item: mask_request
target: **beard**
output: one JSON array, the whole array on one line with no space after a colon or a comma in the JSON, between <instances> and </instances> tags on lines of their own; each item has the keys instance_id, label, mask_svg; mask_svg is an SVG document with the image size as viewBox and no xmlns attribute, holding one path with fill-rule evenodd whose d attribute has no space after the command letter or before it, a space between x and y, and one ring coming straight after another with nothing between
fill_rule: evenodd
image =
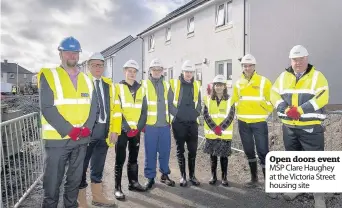
<instances>
[{"instance_id":1,"label":"beard","mask_svg":"<svg viewBox=\"0 0 342 208\"><path fill-rule=\"evenodd\" d=\"M67 60L66 65L69 67L75 67L77 65L77 61L75 60Z\"/></svg>"}]
</instances>

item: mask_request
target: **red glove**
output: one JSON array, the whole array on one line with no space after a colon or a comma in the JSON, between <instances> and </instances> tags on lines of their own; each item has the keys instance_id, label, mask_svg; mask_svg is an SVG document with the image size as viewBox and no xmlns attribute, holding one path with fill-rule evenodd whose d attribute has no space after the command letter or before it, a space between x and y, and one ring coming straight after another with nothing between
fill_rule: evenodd
<instances>
[{"instance_id":1,"label":"red glove","mask_svg":"<svg viewBox=\"0 0 342 208\"><path fill-rule=\"evenodd\" d=\"M218 127L215 127L214 131L216 135L221 136L222 134L222 128L220 126L216 126Z\"/></svg>"},{"instance_id":2,"label":"red glove","mask_svg":"<svg viewBox=\"0 0 342 208\"><path fill-rule=\"evenodd\" d=\"M77 141L77 138L80 136L81 132L81 128L77 127L73 127L71 131L69 132L68 136L70 136L70 137L73 141Z\"/></svg>"},{"instance_id":3,"label":"red glove","mask_svg":"<svg viewBox=\"0 0 342 208\"><path fill-rule=\"evenodd\" d=\"M286 113L287 116L293 119L298 120L299 120L300 116L300 114L297 109L297 107L292 106Z\"/></svg>"},{"instance_id":4,"label":"red glove","mask_svg":"<svg viewBox=\"0 0 342 208\"><path fill-rule=\"evenodd\" d=\"M86 127L82 127L84 128L81 130L81 132L80 136L83 137L88 137L91 133L90 129Z\"/></svg>"},{"instance_id":5,"label":"red glove","mask_svg":"<svg viewBox=\"0 0 342 208\"><path fill-rule=\"evenodd\" d=\"M139 130L135 129L130 130L128 133L127 131L127 136L130 137L135 137L139 132Z\"/></svg>"}]
</instances>

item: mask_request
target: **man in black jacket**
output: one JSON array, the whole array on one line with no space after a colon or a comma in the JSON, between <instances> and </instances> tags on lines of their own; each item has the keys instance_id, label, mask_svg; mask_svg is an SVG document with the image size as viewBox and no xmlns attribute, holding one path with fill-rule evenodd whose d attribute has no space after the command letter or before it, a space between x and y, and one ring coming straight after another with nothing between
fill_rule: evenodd
<instances>
[{"instance_id":1,"label":"man in black jacket","mask_svg":"<svg viewBox=\"0 0 342 208\"><path fill-rule=\"evenodd\" d=\"M194 81L194 74L195 70L190 61L186 60L182 66L182 73L179 79L174 79L170 80L170 89L168 95L169 109L172 119L172 127L177 147L177 156L181 174L180 186L186 186L187 184L185 167L184 146L185 142L187 143L188 153L189 180L196 186L200 185L200 183L195 176L195 164L198 142L198 124L199 122L198 117L201 111L201 101L200 84L198 81Z\"/></svg>"}]
</instances>

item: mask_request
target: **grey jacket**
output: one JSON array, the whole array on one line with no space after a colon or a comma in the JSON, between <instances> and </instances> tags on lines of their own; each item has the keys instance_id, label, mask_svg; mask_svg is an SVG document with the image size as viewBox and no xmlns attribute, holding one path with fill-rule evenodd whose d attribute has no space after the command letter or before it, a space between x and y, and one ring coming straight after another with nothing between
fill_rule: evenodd
<instances>
[{"instance_id":1,"label":"grey jacket","mask_svg":"<svg viewBox=\"0 0 342 208\"><path fill-rule=\"evenodd\" d=\"M169 125L169 124L166 119L166 108L164 96L164 87L163 82L164 78L162 75L160 79L154 79L150 74L149 79L153 84L155 88L157 96L157 120L155 124L151 126L158 127L163 127ZM145 122L146 124L148 107L147 104L146 97L145 96L143 103L143 108L142 117L146 118Z\"/></svg>"},{"instance_id":2,"label":"grey jacket","mask_svg":"<svg viewBox=\"0 0 342 208\"><path fill-rule=\"evenodd\" d=\"M56 129L59 134L63 137L67 136L73 127L71 123L64 119L64 118L58 111L56 106L54 106L54 97L53 92L50 87L43 73L40 77L40 104L41 112L44 117L51 126ZM54 147L75 146L81 144L89 143L90 139L90 136L86 138L82 138L78 141L74 141L70 139L63 140L59 139L53 140L44 140L46 147ZM86 128L92 129L94 125L97 120L99 112L98 103L96 97L96 93L95 88L92 93L92 97L90 113L88 118L84 125Z\"/></svg>"},{"instance_id":3,"label":"grey jacket","mask_svg":"<svg viewBox=\"0 0 342 208\"><path fill-rule=\"evenodd\" d=\"M179 78L181 82L181 84L178 102L176 107L173 105L174 93L170 87L168 94L168 105L170 113L174 117L173 121L177 120L181 122L195 122L197 118L201 113L202 108L201 99L201 94L199 91L198 99L198 103L195 109L195 104L193 100L194 98L194 86L193 88L194 77L190 82L186 82L183 77L183 75L182 74Z\"/></svg>"}]
</instances>

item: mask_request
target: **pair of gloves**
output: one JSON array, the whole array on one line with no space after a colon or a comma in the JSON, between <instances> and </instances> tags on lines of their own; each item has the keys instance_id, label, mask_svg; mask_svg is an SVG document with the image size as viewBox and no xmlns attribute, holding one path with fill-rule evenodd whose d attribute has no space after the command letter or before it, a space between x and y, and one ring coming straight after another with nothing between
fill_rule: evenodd
<instances>
[{"instance_id":1,"label":"pair of gloves","mask_svg":"<svg viewBox=\"0 0 342 208\"><path fill-rule=\"evenodd\" d=\"M286 115L291 118L295 120L299 120L299 119L301 115L302 114L303 114L300 109L294 106L290 106L292 107L287 108L285 112Z\"/></svg>"},{"instance_id":2,"label":"pair of gloves","mask_svg":"<svg viewBox=\"0 0 342 208\"><path fill-rule=\"evenodd\" d=\"M73 141L77 141L81 136L81 138L90 136L91 132L89 128L85 127L73 127L71 131L69 132L68 136L70 136L70 137Z\"/></svg>"}]
</instances>

